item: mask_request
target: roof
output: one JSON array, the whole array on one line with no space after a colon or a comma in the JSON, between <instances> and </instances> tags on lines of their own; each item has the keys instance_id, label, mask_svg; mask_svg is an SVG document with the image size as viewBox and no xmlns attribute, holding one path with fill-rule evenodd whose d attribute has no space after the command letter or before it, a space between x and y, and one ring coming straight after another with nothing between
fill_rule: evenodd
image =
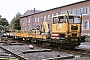
<instances>
[{"instance_id":1,"label":"roof","mask_svg":"<svg viewBox=\"0 0 90 60\"><path fill-rule=\"evenodd\" d=\"M82 3L87 1L86 0L82 1L74 3L67 5L58 7L51 9L43 11L39 11L36 13L30 14L28 15L29 14L22 16L25 17L32 15L41 13L52 10L65 7L72 5L73 5L77 4ZM88 1L89 1L90 0L88 0ZM21 18L22 18L22 17L21 16Z\"/></svg>"},{"instance_id":2,"label":"roof","mask_svg":"<svg viewBox=\"0 0 90 60\"><path fill-rule=\"evenodd\" d=\"M25 12L21 17L23 17L34 14L42 11L40 10L29 10Z\"/></svg>"}]
</instances>

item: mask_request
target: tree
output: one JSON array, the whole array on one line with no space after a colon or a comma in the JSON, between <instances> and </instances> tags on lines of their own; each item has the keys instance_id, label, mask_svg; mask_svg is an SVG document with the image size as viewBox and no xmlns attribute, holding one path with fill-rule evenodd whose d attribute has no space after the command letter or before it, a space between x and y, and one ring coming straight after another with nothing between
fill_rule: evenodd
<instances>
[{"instance_id":1,"label":"tree","mask_svg":"<svg viewBox=\"0 0 90 60\"><path fill-rule=\"evenodd\" d=\"M1 25L4 26L4 25L8 26L9 24L6 18L2 18L1 21Z\"/></svg>"},{"instance_id":2,"label":"tree","mask_svg":"<svg viewBox=\"0 0 90 60\"><path fill-rule=\"evenodd\" d=\"M5 30L10 28L7 28L9 24L6 18L2 18L1 14L0 17L0 30ZM5 26L6 26L6 27L5 28Z\"/></svg>"},{"instance_id":3,"label":"tree","mask_svg":"<svg viewBox=\"0 0 90 60\"><path fill-rule=\"evenodd\" d=\"M18 12L16 15L16 18L20 18L21 15L22 14Z\"/></svg>"},{"instance_id":4,"label":"tree","mask_svg":"<svg viewBox=\"0 0 90 60\"><path fill-rule=\"evenodd\" d=\"M19 17L20 19L21 13L18 12L14 18L12 19L11 24L10 24L12 29L16 30L20 30L21 29L20 24Z\"/></svg>"},{"instance_id":5,"label":"tree","mask_svg":"<svg viewBox=\"0 0 90 60\"><path fill-rule=\"evenodd\" d=\"M0 30L5 30L2 28L4 27L0 25Z\"/></svg>"}]
</instances>

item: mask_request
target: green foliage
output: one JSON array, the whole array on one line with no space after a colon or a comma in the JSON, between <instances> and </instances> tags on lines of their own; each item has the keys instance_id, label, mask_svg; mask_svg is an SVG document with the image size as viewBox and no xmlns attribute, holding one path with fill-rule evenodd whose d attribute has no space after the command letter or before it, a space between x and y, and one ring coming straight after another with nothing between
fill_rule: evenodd
<instances>
[{"instance_id":1,"label":"green foliage","mask_svg":"<svg viewBox=\"0 0 90 60\"><path fill-rule=\"evenodd\" d=\"M3 30L3 26L0 25L0 30Z\"/></svg>"},{"instance_id":2,"label":"green foliage","mask_svg":"<svg viewBox=\"0 0 90 60\"><path fill-rule=\"evenodd\" d=\"M8 26L9 24L7 20L5 19L7 18L1 18L0 23L0 25L4 26L4 25Z\"/></svg>"},{"instance_id":3,"label":"green foliage","mask_svg":"<svg viewBox=\"0 0 90 60\"><path fill-rule=\"evenodd\" d=\"M10 28L7 28L9 24L6 18L2 18L1 14L0 17L0 30L5 30Z\"/></svg>"},{"instance_id":4,"label":"green foliage","mask_svg":"<svg viewBox=\"0 0 90 60\"><path fill-rule=\"evenodd\" d=\"M12 20L10 25L12 29L16 30L20 30L21 29L20 24L19 17L22 15L18 12L14 18Z\"/></svg>"}]
</instances>

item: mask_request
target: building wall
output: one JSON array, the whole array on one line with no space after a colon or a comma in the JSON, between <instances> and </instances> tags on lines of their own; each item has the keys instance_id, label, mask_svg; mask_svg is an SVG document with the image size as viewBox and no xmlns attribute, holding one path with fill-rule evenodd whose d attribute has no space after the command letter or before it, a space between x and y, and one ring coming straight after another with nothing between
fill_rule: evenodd
<instances>
[{"instance_id":1,"label":"building wall","mask_svg":"<svg viewBox=\"0 0 90 60\"><path fill-rule=\"evenodd\" d=\"M56 15L56 12L57 14L59 9L54 9L56 10L52 10L45 12L37 14L34 15L35 19L35 21L34 26L35 26L39 25L41 28L42 22L42 20L46 21L49 25L49 29L51 30L52 17L52 13L54 15Z\"/></svg>"},{"instance_id":2,"label":"building wall","mask_svg":"<svg viewBox=\"0 0 90 60\"><path fill-rule=\"evenodd\" d=\"M27 30L27 17L23 17L25 18L20 18L20 20L21 30Z\"/></svg>"},{"instance_id":3,"label":"building wall","mask_svg":"<svg viewBox=\"0 0 90 60\"><path fill-rule=\"evenodd\" d=\"M60 7L48 10L38 13L30 15L31 16L24 17L20 19L21 29L22 30L28 29L26 30L34 28L36 28L34 27L39 25L41 28L42 20L48 21L46 22L49 24L49 28L51 32L52 17L53 16L58 15L62 13L63 15L63 13L67 13L67 11L72 14L81 15L82 14L86 14L88 15L83 15L82 28L82 34L88 34L86 33L90 34L90 1L84 1L86 2L76 3L72 4Z\"/></svg>"},{"instance_id":4,"label":"building wall","mask_svg":"<svg viewBox=\"0 0 90 60\"><path fill-rule=\"evenodd\" d=\"M73 14L79 15L83 14L83 18L81 19L83 19L82 24L82 35L88 35L86 34L90 35L90 1L86 1L88 2L84 2L72 5L66 6L61 8L61 13L66 13L66 11L68 11ZM85 16L85 14L86 14L86 15Z\"/></svg>"}]
</instances>

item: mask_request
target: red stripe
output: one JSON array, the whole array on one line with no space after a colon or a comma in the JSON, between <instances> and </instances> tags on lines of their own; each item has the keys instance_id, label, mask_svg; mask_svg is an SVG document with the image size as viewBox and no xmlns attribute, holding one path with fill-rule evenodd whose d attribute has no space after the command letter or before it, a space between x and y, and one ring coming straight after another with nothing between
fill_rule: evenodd
<instances>
[{"instance_id":1,"label":"red stripe","mask_svg":"<svg viewBox=\"0 0 90 60\"><path fill-rule=\"evenodd\" d=\"M61 36L58 34L53 34L50 36L55 37Z\"/></svg>"}]
</instances>

